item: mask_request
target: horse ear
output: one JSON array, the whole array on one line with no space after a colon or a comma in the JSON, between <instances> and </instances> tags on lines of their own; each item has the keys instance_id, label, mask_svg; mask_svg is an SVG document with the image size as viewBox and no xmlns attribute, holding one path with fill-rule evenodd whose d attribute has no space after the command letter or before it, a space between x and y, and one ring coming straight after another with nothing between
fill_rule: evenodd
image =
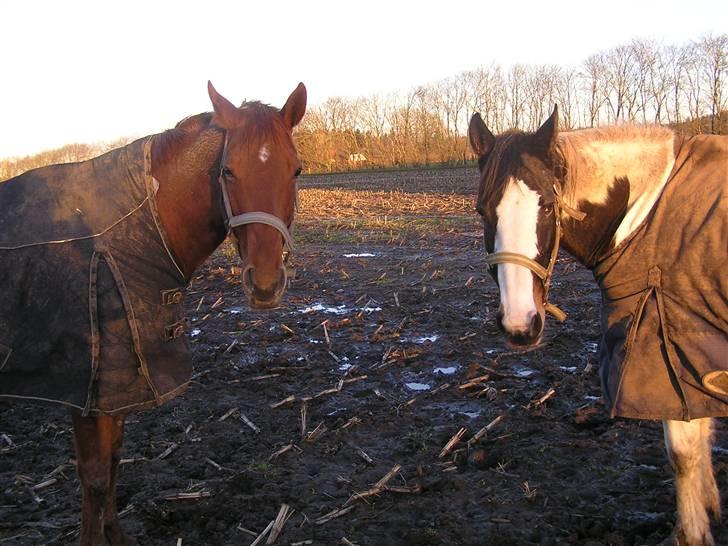
<instances>
[{"instance_id":1,"label":"horse ear","mask_svg":"<svg viewBox=\"0 0 728 546\"><path fill-rule=\"evenodd\" d=\"M554 104L554 109L551 115L536 132L534 135L534 141L537 147L547 155L550 155L555 145L558 132L558 106Z\"/></svg>"},{"instance_id":2,"label":"horse ear","mask_svg":"<svg viewBox=\"0 0 728 546\"><path fill-rule=\"evenodd\" d=\"M307 93L306 86L300 82L296 88L290 96L280 112L287 126L292 129L300 122L306 111Z\"/></svg>"},{"instance_id":3,"label":"horse ear","mask_svg":"<svg viewBox=\"0 0 728 546\"><path fill-rule=\"evenodd\" d=\"M212 103L215 112L214 121L223 127L228 128L232 127L238 111L236 107L227 99L217 92L212 84L208 79L208 93Z\"/></svg>"},{"instance_id":4,"label":"horse ear","mask_svg":"<svg viewBox=\"0 0 728 546\"><path fill-rule=\"evenodd\" d=\"M482 119L481 115L478 113L474 113L470 121L468 133L470 144L478 158L485 156L491 151L495 142L495 138Z\"/></svg>"}]
</instances>

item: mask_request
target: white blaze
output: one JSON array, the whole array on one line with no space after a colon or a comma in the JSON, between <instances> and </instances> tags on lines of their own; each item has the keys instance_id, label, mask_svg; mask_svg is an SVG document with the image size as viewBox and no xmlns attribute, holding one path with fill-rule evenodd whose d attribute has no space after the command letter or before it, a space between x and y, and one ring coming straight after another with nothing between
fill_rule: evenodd
<instances>
[{"instance_id":1,"label":"white blaze","mask_svg":"<svg viewBox=\"0 0 728 546\"><path fill-rule=\"evenodd\" d=\"M270 150L268 144L263 144L260 149L258 155L259 158L262 163L266 163L270 156Z\"/></svg>"},{"instance_id":2,"label":"white blaze","mask_svg":"<svg viewBox=\"0 0 728 546\"><path fill-rule=\"evenodd\" d=\"M522 181L511 178L507 183L502 199L496 208L497 220L495 242L495 251L514 252L535 259L538 253L537 224L539 209L539 194L530 188ZM516 264L498 264L498 279L500 287L500 299L503 309L503 326L509 332L528 329L532 318L537 311L533 296L533 277L530 269Z\"/></svg>"}]
</instances>

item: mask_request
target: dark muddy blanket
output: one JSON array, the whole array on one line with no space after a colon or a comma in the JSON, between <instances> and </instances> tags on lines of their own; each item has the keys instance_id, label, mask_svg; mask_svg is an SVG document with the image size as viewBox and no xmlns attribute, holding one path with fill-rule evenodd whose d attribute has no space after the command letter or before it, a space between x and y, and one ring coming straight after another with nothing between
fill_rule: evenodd
<instances>
[{"instance_id":1,"label":"dark muddy blanket","mask_svg":"<svg viewBox=\"0 0 728 546\"><path fill-rule=\"evenodd\" d=\"M700 136L682 142L672 172L662 195L641 227L595 267L594 273L602 289L603 303L602 328L603 336L600 353L601 376L608 407L612 415L636 418L688 420L703 417L728 415L728 390L725 385L728 368L728 137Z\"/></svg>"},{"instance_id":2,"label":"dark muddy blanket","mask_svg":"<svg viewBox=\"0 0 728 546\"><path fill-rule=\"evenodd\" d=\"M51 166L27 172L0 185L0 398L18 398L64 404L92 413L114 413L158 405L185 390L191 373L191 354L183 332L182 287L186 282L175 262L161 228L154 198L155 183L150 174L150 142L144 139L85 162Z\"/></svg>"}]
</instances>

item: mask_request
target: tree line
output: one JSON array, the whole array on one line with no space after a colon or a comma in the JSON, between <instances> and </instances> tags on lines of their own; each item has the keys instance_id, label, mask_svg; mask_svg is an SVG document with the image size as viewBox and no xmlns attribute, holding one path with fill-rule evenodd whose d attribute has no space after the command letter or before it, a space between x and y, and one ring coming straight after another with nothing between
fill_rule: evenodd
<instances>
[{"instance_id":1,"label":"tree line","mask_svg":"<svg viewBox=\"0 0 728 546\"><path fill-rule=\"evenodd\" d=\"M728 134L726 79L728 75L728 33L716 37L708 36L683 46L661 45L653 41L635 39L631 43L589 56L579 67L517 64L506 69L495 63L459 73L454 76L413 88L406 92L355 98L333 97L309 109L297 133L299 151L309 172L371 167L404 166L465 161L472 158L465 136L470 116L477 110L494 134L513 128L533 131L546 119L555 104L559 105L561 126L564 130L627 122L675 125L687 133Z\"/></svg>"},{"instance_id":2,"label":"tree line","mask_svg":"<svg viewBox=\"0 0 728 546\"><path fill-rule=\"evenodd\" d=\"M473 112L478 111L494 134L512 128L534 130L546 118L555 104L559 104L561 125L564 130L624 122L670 124L687 133L728 134L728 92L725 88L728 77L728 33L717 36L708 36L684 45L665 45L642 39L591 55L577 67L517 64L507 68L493 63L402 92L353 98L331 97L321 104L310 107L302 123L296 128L295 138L306 172L321 172L368 168L462 162L473 159L466 140L467 125ZM113 143L92 145L73 144L29 157L0 161L0 181L41 165L85 159L127 142L122 139Z\"/></svg>"}]
</instances>

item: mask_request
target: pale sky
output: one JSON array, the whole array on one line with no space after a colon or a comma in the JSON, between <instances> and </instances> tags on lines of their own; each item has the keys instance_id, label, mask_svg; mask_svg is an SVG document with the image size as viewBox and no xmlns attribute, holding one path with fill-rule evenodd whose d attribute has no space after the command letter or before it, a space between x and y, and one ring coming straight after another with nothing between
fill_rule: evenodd
<instances>
[{"instance_id":1,"label":"pale sky","mask_svg":"<svg viewBox=\"0 0 728 546\"><path fill-rule=\"evenodd\" d=\"M728 0L610 0L601 3L588 0L407 1L369 0L361 2L300 0L293 2L274 0L245 1L63 0L0 0L0 158L31 154L73 142L91 143L160 132L188 115L211 110L206 88L208 79L235 104L255 99L280 107L300 80L308 87L309 104L320 104L329 96L354 97L402 91L493 62L506 67L516 63L576 66L593 53L628 43L633 38L654 39L661 43L681 45L709 34L728 32Z\"/></svg>"}]
</instances>

